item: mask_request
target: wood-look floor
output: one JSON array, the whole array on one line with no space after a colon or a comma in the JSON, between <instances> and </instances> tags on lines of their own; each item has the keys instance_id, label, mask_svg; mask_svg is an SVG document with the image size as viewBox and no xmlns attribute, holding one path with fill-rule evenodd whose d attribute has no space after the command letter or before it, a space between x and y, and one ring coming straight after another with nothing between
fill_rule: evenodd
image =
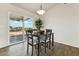
<instances>
[{"instance_id":1,"label":"wood-look floor","mask_svg":"<svg viewBox=\"0 0 79 59\"><path fill-rule=\"evenodd\" d=\"M47 48L47 53L44 52L44 48L43 46L40 52L40 56L79 56L79 48L77 48L66 45L55 42L53 47L50 49ZM17 44L9 47L8 47L0 49L0 56L31 56L31 48L30 46L29 53L27 53L27 46L26 42L24 43ZM34 56L38 55L37 54L37 49L34 49Z\"/></svg>"}]
</instances>

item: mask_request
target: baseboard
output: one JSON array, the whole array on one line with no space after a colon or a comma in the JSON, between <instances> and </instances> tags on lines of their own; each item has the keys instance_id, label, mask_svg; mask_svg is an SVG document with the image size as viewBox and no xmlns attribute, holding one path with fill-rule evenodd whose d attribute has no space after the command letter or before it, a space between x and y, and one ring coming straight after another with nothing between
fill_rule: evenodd
<instances>
[{"instance_id":1,"label":"baseboard","mask_svg":"<svg viewBox=\"0 0 79 59\"><path fill-rule=\"evenodd\" d=\"M5 46L0 48L1 49L3 49L9 47L9 45Z\"/></svg>"},{"instance_id":2,"label":"baseboard","mask_svg":"<svg viewBox=\"0 0 79 59\"><path fill-rule=\"evenodd\" d=\"M8 45L0 48L1 49L8 47L15 45L26 42L27 41L23 41L19 42L15 44Z\"/></svg>"},{"instance_id":3,"label":"baseboard","mask_svg":"<svg viewBox=\"0 0 79 59\"><path fill-rule=\"evenodd\" d=\"M22 41L14 44L8 45L11 46L16 45L22 43L23 43L27 41Z\"/></svg>"},{"instance_id":4,"label":"baseboard","mask_svg":"<svg viewBox=\"0 0 79 59\"><path fill-rule=\"evenodd\" d=\"M79 48L78 46L76 46L69 44L63 42L55 41L56 42L62 44L73 47L78 48Z\"/></svg>"}]
</instances>

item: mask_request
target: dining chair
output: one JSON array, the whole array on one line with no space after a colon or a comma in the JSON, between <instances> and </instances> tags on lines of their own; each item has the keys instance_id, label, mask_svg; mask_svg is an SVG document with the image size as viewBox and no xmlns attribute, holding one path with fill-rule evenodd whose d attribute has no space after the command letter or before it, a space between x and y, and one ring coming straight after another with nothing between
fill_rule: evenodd
<instances>
[{"instance_id":1,"label":"dining chair","mask_svg":"<svg viewBox=\"0 0 79 59\"><path fill-rule=\"evenodd\" d=\"M51 47L51 39L52 33L52 29L46 29L46 36L49 41L49 50Z\"/></svg>"},{"instance_id":2,"label":"dining chair","mask_svg":"<svg viewBox=\"0 0 79 59\"><path fill-rule=\"evenodd\" d=\"M37 36L33 36L33 30L29 30L31 31L26 31L27 41L27 53L29 49L29 45L32 46L32 56L33 54L34 48L33 50L34 46L36 46L38 44L38 40L37 42L38 37Z\"/></svg>"},{"instance_id":3,"label":"dining chair","mask_svg":"<svg viewBox=\"0 0 79 59\"><path fill-rule=\"evenodd\" d=\"M40 36L40 40L42 44L45 48L45 53L46 51L46 46L47 48L49 44L49 50L51 47L51 40L52 30L50 29L46 29L46 33L41 35Z\"/></svg>"}]
</instances>

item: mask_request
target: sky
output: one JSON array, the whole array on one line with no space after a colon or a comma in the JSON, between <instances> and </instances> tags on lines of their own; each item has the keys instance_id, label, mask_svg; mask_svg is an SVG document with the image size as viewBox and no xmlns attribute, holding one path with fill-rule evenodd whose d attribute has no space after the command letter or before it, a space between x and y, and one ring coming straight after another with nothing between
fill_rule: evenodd
<instances>
[{"instance_id":1,"label":"sky","mask_svg":"<svg viewBox=\"0 0 79 59\"><path fill-rule=\"evenodd\" d=\"M23 22L19 21L10 20L9 22L9 26L16 27L22 27L22 23ZM25 28L32 27L33 27L33 23L31 18L28 20L24 21L24 26Z\"/></svg>"}]
</instances>

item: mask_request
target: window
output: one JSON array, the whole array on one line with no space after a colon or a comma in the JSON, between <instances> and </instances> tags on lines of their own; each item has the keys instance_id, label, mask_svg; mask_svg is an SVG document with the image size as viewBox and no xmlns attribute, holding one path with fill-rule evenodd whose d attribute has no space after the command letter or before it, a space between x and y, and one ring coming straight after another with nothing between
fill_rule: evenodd
<instances>
[{"instance_id":1,"label":"window","mask_svg":"<svg viewBox=\"0 0 79 59\"><path fill-rule=\"evenodd\" d=\"M24 21L24 28L32 28L33 26L33 22L32 18L28 18L30 19Z\"/></svg>"},{"instance_id":2,"label":"window","mask_svg":"<svg viewBox=\"0 0 79 59\"><path fill-rule=\"evenodd\" d=\"M13 27L11 28L22 27L22 21L10 20L9 22L9 26ZM24 28L32 28L33 26L33 22L32 18L28 18L30 19L24 21Z\"/></svg>"}]
</instances>

